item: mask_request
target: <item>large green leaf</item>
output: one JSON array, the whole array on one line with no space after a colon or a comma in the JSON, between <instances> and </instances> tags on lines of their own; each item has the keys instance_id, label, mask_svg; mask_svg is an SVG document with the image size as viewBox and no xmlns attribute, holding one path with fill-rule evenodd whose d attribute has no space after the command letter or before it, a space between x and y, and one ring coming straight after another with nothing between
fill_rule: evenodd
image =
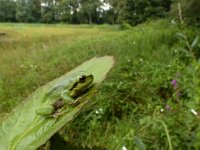
<instances>
[{"instance_id":1,"label":"large green leaf","mask_svg":"<svg viewBox=\"0 0 200 150\"><path fill-rule=\"evenodd\" d=\"M35 149L46 142L50 137L60 129L68 122L75 118L75 117L81 110L87 106L92 102L91 96L101 81L103 81L107 73L113 65L114 61L113 57L105 56L106 57L94 58L82 64L73 70L67 73L59 78L52 81L40 88L36 90L33 94L28 97L26 102L17 107L12 113L8 115L0 125L0 150L28 150ZM94 82L95 84L94 88L89 91L78 106L74 107L70 107L65 114L56 119L54 118L46 118L35 114L35 110L40 107L42 103L41 100L44 94L48 89L54 85L69 79L76 73L80 71L84 71L87 73L92 73L94 77Z\"/></svg>"}]
</instances>

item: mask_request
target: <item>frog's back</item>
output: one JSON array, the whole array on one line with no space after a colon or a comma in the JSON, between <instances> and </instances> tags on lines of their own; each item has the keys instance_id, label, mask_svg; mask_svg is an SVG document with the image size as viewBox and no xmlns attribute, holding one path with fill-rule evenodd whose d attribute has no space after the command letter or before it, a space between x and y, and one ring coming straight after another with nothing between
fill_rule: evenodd
<instances>
[{"instance_id":1,"label":"frog's back","mask_svg":"<svg viewBox=\"0 0 200 150\"><path fill-rule=\"evenodd\" d=\"M49 95L54 94L52 93L57 93L59 91L66 89L68 89L70 85L71 82L72 84L72 81L71 80L67 80L67 81L60 83L57 84L52 87L48 90L46 94Z\"/></svg>"},{"instance_id":2,"label":"frog's back","mask_svg":"<svg viewBox=\"0 0 200 150\"><path fill-rule=\"evenodd\" d=\"M80 76L84 75L86 73L83 71L79 71L81 72L77 72L71 75L71 76L64 80L58 83L52 87L47 91L46 96L56 93L58 93L60 91L69 89L72 85L74 83L78 80Z\"/></svg>"}]
</instances>

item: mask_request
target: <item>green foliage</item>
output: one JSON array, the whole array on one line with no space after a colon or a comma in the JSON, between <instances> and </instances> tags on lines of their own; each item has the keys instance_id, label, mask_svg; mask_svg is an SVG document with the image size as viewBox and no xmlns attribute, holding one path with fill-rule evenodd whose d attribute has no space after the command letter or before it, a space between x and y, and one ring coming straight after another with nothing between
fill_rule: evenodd
<instances>
[{"instance_id":1,"label":"green foliage","mask_svg":"<svg viewBox=\"0 0 200 150\"><path fill-rule=\"evenodd\" d=\"M95 89L105 77L107 73L111 68L113 66L114 60L112 57L106 56L99 58L94 58L82 64L76 68L57 79L56 79L40 88L37 90L29 97L27 102L22 104L16 108L14 112L8 116L4 120L0 125L1 126L0 131L0 138L1 142L0 147L1 150L8 149L6 150L19 149L35 149L43 144L54 134L66 124L70 121L74 119L76 115L82 111L86 107L92 103L94 103L91 98L94 93ZM75 76L78 72L83 70L87 73L91 73L94 77L94 85L87 94L81 97L81 103L74 107L68 107L63 110L64 114L58 118L47 118L43 116L38 116L35 112L36 108L40 108L44 104L42 101L44 95L50 88L60 84L69 80ZM12 130L12 133L8 132Z\"/></svg>"},{"instance_id":2,"label":"green foliage","mask_svg":"<svg viewBox=\"0 0 200 150\"><path fill-rule=\"evenodd\" d=\"M121 1L115 0L103 0L105 1L99 0L17 0L15 1L11 0L7 1L3 0L1 2L0 21L7 21L30 22L41 22L48 23L63 22L76 24L83 23L91 24L94 23L98 24L107 23L113 24L118 23L126 22L132 25L138 24L150 19L155 18L165 17L170 8L171 0L139 0L135 1L131 0L125 0ZM103 7L107 5L108 9Z\"/></svg>"},{"instance_id":3,"label":"green foliage","mask_svg":"<svg viewBox=\"0 0 200 150\"><path fill-rule=\"evenodd\" d=\"M189 4L185 6L186 8L185 7L185 11L184 13L186 18L186 22L190 24L191 25L197 26L200 27L200 16L198 15L200 12L200 8L199 10L200 6L200 1L198 0L192 0L188 3Z\"/></svg>"},{"instance_id":4,"label":"green foliage","mask_svg":"<svg viewBox=\"0 0 200 150\"><path fill-rule=\"evenodd\" d=\"M175 35L179 30L167 24L168 28L165 27L166 24L161 24L162 27L155 23L155 28L152 29L145 26L138 27L132 31L128 31L120 36L109 41L109 49L114 51L117 58L117 63L116 67L96 98L99 102L95 110L88 112L81 116L69 126L65 130L67 137L67 141L76 145L80 145L90 147L98 146L107 149L122 149L124 146L128 149L145 149L144 147L151 149L190 149L196 147L198 150L199 131L199 117L194 115L191 111L193 109L199 113L199 95L195 103L193 94L197 92L199 85L193 85L193 75L197 79L200 73L193 72L191 77L191 71L188 72L188 67L181 63L183 62L178 57L178 53L174 54L174 50L179 42ZM174 80L177 84L175 85Z\"/></svg>"},{"instance_id":5,"label":"green foliage","mask_svg":"<svg viewBox=\"0 0 200 150\"><path fill-rule=\"evenodd\" d=\"M25 0L17 0L16 3L16 17L17 21L22 22L39 22L41 18L41 8L40 4L41 6L40 0L30 0L32 1L28 0L29 1Z\"/></svg>"},{"instance_id":6,"label":"green foliage","mask_svg":"<svg viewBox=\"0 0 200 150\"><path fill-rule=\"evenodd\" d=\"M8 111L21 101L33 90L33 86L38 86L43 84L60 75L85 60L93 56L112 55L116 58L116 65L94 98L98 103L95 107L89 108L84 112L77 116L77 120L73 121L64 128L59 133L68 143L78 147L84 147L114 150L124 148L136 150L141 149L160 149L164 150L173 149L199 149L200 132L199 117L200 108L199 105L200 85L199 56L197 52L199 49L199 30L174 24L169 23L165 20L155 21L133 27L129 30L121 30L115 27L106 25L102 26L75 26L77 27L58 25L54 26L34 25L26 26L22 24L18 25L13 24L11 29L15 31L19 38L17 42L7 43L14 40L15 34L9 36L10 41L6 40L6 37L2 38L2 53L0 61L5 66L0 66L2 72L0 86L3 90L0 96L2 100L5 99L8 101L1 101L2 107L1 111ZM7 31L11 30L8 24L0 26ZM38 45L34 45L35 41ZM14 64L12 60L16 60ZM24 67L20 67L23 63Z\"/></svg>"},{"instance_id":7,"label":"green foliage","mask_svg":"<svg viewBox=\"0 0 200 150\"><path fill-rule=\"evenodd\" d=\"M137 1L130 0L126 0L118 2L119 1L114 0L110 0L113 5L113 6L118 13L118 22L122 22L125 21L132 25L136 25L150 19L155 18L161 18L166 16L166 14L170 9L171 0L135 0Z\"/></svg>"},{"instance_id":8,"label":"green foliage","mask_svg":"<svg viewBox=\"0 0 200 150\"><path fill-rule=\"evenodd\" d=\"M180 15L182 15L182 20L183 18L184 23L188 24L192 26L195 26L200 27L200 19L199 15L200 11L200 1L198 0L189 0L191 1L183 0L176 0L174 4L172 5L171 16L175 18L180 21ZM178 7L178 6L180 3L180 11Z\"/></svg>"},{"instance_id":9,"label":"green foliage","mask_svg":"<svg viewBox=\"0 0 200 150\"><path fill-rule=\"evenodd\" d=\"M194 112L193 112L196 116L199 112L200 94L200 78L199 80L200 72L200 57L199 52L200 48L199 46L200 42L198 40L199 33L194 39L194 36L189 35L185 34L181 34L181 36L180 41L184 41L182 46L180 47L183 51L185 55L185 57L179 57L180 61L181 61L184 63L186 61L188 65L186 66L185 71L186 75L191 78L190 83L189 85L186 81L188 88L187 86L188 93L189 98L190 96L190 100L187 104L187 108L188 107L192 110L198 110ZM199 128L200 129L199 123L196 123L194 126L193 132L195 132L195 136L194 138L190 140L189 147L190 148L199 149L200 147L199 142L200 138L199 136L200 132ZM199 121L199 118L195 119ZM182 51L179 52L182 53Z\"/></svg>"},{"instance_id":10,"label":"green foliage","mask_svg":"<svg viewBox=\"0 0 200 150\"><path fill-rule=\"evenodd\" d=\"M132 28L130 24L124 22L124 24L123 22L120 26L120 29L124 30L131 29Z\"/></svg>"},{"instance_id":11,"label":"green foliage","mask_svg":"<svg viewBox=\"0 0 200 150\"><path fill-rule=\"evenodd\" d=\"M1 0L0 3L0 22L5 22L9 21L12 22L16 21L15 15L16 11L16 3L12 0Z\"/></svg>"},{"instance_id":12,"label":"green foliage","mask_svg":"<svg viewBox=\"0 0 200 150\"><path fill-rule=\"evenodd\" d=\"M98 0L82 0L80 1L81 3L80 14L80 21L81 23L86 23L91 24L93 23L93 19L97 24L99 16L100 7L102 4L102 2ZM85 22L84 19L85 17L87 21Z\"/></svg>"},{"instance_id":13,"label":"green foliage","mask_svg":"<svg viewBox=\"0 0 200 150\"><path fill-rule=\"evenodd\" d=\"M63 22L75 24L85 23L88 24L97 23L95 24L107 23L111 24L120 23L126 22L132 25L136 25L146 21L159 18L163 18L167 16L169 11L171 11L171 16L174 18L180 20L180 14L184 22L193 26L200 26L200 19L198 14L200 13L200 4L199 0L192 0L188 2L187 0L174 0L176 1L168 0L125 0L121 1L115 0L103 0L105 1L97 0L15 0L17 1L9 0L0 0L0 21L3 22L11 21L12 22L18 21L19 22L41 22L48 23ZM104 4L111 6L107 9L103 9ZM179 9L178 4L181 4Z\"/></svg>"}]
</instances>

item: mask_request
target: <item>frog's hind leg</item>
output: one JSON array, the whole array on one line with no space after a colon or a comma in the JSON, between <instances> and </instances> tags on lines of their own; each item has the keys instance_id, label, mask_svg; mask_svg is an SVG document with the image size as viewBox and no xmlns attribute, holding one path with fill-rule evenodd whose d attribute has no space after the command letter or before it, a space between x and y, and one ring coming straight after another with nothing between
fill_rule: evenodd
<instances>
[{"instance_id":1,"label":"frog's hind leg","mask_svg":"<svg viewBox=\"0 0 200 150\"><path fill-rule=\"evenodd\" d=\"M58 117L63 115L67 112L68 112L67 108L66 110L67 106L63 106L63 107L59 109L54 113L51 115L53 118L58 118Z\"/></svg>"},{"instance_id":2,"label":"frog's hind leg","mask_svg":"<svg viewBox=\"0 0 200 150\"><path fill-rule=\"evenodd\" d=\"M65 113L63 112L57 112L51 115L53 118L58 118L58 117L63 115Z\"/></svg>"}]
</instances>

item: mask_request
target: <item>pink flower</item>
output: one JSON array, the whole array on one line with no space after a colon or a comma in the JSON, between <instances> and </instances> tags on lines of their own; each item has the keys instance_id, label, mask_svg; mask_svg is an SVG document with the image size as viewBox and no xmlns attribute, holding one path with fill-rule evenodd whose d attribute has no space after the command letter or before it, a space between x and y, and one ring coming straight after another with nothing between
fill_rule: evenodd
<instances>
[{"instance_id":1,"label":"pink flower","mask_svg":"<svg viewBox=\"0 0 200 150\"><path fill-rule=\"evenodd\" d=\"M174 89L177 89L177 79L176 81L175 79L171 81L171 85L172 84Z\"/></svg>"},{"instance_id":2,"label":"pink flower","mask_svg":"<svg viewBox=\"0 0 200 150\"><path fill-rule=\"evenodd\" d=\"M166 105L165 108L166 110L170 111L171 109L170 105Z\"/></svg>"}]
</instances>

